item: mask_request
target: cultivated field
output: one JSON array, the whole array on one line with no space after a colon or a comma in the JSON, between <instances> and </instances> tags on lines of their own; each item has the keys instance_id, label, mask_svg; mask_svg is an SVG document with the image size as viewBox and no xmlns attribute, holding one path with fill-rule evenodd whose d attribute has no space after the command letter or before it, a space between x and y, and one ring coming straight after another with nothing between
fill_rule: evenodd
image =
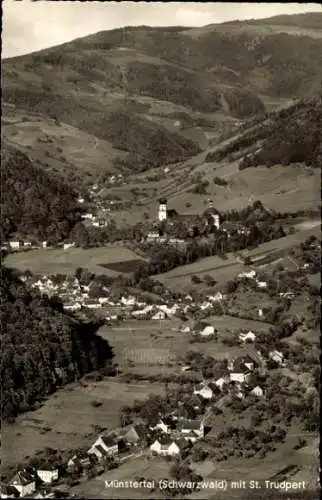
<instances>
[{"instance_id":1,"label":"cultivated field","mask_svg":"<svg viewBox=\"0 0 322 500\"><path fill-rule=\"evenodd\" d=\"M123 373L138 373L143 376L166 375L170 373L178 374L182 373L179 361L189 351L197 351L217 359L238 355L246 351L243 346L229 347L221 342L221 334L232 332L238 332L242 329L250 329L255 332L266 331L271 325L257 321L226 316L213 316L208 318L206 322L218 329L218 341L209 339L205 342L191 342L193 334L181 332L180 327L187 324L176 320L125 321L119 326L113 327L103 326L99 331L100 335L109 341L115 354L115 359Z\"/></svg>"},{"instance_id":2,"label":"cultivated field","mask_svg":"<svg viewBox=\"0 0 322 500\"><path fill-rule=\"evenodd\" d=\"M28 456L33 456L37 451L46 447L50 447L60 450L69 450L82 446L89 446L99 431L95 430L95 426L110 430L120 426L119 413L121 408L127 404L131 405L136 399L144 399L151 393L163 393L163 385L156 383L127 384L111 379L106 379L99 382L82 382L67 386L49 397L42 407L34 411L26 413L18 417L15 423L2 428L2 463L4 467L14 465ZM92 402L98 402L102 405L93 407Z\"/></svg>"},{"instance_id":3,"label":"cultivated field","mask_svg":"<svg viewBox=\"0 0 322 500\"><path fill-rule=\"evenodd\" d=\"M126 262L136 260L143 259L133 251L123 246L108 246L88 249L76 248L70 248L66 250L60 249L41 249L25 252L18 252L7 255L6 262L8 266L17 268L21 270L29 269L33 274L51 274L60 273L73 274L78 267L83 267L96 274L116 275L122 272L119 264L118 269L114 271L108 268L108 264L117 263L124 260L127 273Z\"/></svg>"}]
</instances>

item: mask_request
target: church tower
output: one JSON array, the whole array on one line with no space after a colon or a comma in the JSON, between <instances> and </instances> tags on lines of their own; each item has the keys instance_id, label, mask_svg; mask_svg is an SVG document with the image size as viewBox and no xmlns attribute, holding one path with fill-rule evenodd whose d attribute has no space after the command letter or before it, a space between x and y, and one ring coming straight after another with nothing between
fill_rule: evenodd
<instances>
[{"instance_id":1,"label":"church tower","mask_svg":"<svg viewBox=\"0 0 322 500\"><path fill-rule=\"evenodd\" d=\"M208 206L208 210L211 215L211 216L213 219L213 223L215 227L219 230L220 228L220 215L218 211L214 208L213 200L209 199L208 201L209 205Z\"/></svg>"},{"instance_id":2,"label":"church tower","mask_svg":"<svg viewBox=\"0 0 322 500\"><path fill-rule=\"evenodd\" d=\"M158 218L160 222L167 219L167 201L165 198L161 198L159 201L159 207Z\"/></svg>"}]
</instances>

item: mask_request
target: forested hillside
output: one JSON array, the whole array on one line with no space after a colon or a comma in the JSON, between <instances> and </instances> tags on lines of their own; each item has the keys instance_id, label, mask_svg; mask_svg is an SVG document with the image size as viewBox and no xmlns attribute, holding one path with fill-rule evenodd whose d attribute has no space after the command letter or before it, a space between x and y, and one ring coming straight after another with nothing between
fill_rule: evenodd
<instances>
[{"instance_id":1,"label":"forested hillside","mask_svg":"<svg viewBox=\"0 0 322 500\"><path fill-rule=\"evenodd\" d=\"M307 166L319 168L322 164L322 103L316 99L309 100L302 100L287 108L267 115L264 119L245 128L244 132L226 146L208 154L207 161L220 161L234 154L236 158L242 158L239 169L262 165L271 166L279 164L288 165L295 163L303 163Z\"/></svg>"},{"instance_id":2,"label":"forested hillside","mask_svg":"<svg viewBox=\"0 0 322 500\"><path fill-rule=\"evenodd\" d=\"M1 341L2 351L0 371L1 377L1 407L3 420L11 419L21 412L31 409L34 405L46 395L51 393L59 386L80 378L83 374L108 366L112 359L112 351L108 343L100 337L95 335L98 325L92 324L83 324L63 312L60 304L52 299L41 298L38 292L28 290L20 279L16 271L5 267L1 267Z\"/></svg>"},{"instance_id":3,"label":"forested hillside","mask_svg":"<svg viewBox=\"0 0 322 500\"><path fill-rule=\"evenodd\" d=\"M76 200L76 194L73 189L59 178L49 174L31 162L29 158L23 153L10 146L2 145L1 156L1 165L2 169L1 180L1 217L2 221L1 228L1 236L4 240L14 233L24 236L46 239L53 241L59 241L66 237L76 222L80 220L80 215Z\"/></svg>"}]
</instances>

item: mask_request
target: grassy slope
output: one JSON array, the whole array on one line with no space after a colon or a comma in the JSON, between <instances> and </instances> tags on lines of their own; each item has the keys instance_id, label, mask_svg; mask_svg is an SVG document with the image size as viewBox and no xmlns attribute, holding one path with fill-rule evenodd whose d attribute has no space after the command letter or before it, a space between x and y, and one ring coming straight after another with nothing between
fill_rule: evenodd
<instances>
[{"instance_id":1,"label":"grassy slope","mask_svg":"<svg viewBox=\"0 0 322 500\"><path fill-rule=\"evenodd\" d=\"M161 275L154 276L156 279L177 290L200 288L201 285L192 285L191 280L191 275L198 275L202 277L206 274L212 276L221 285L234 278L241 272L245 271L244 265L239 262L233 253L227 253L227 259L223 260L217 256L210 257L206 257L192 264L181 266ZM292 234L279 239L264 243L254 250L242 252L243 256L249 256L253 258L260 255L262 257L266 255L283 252L286 256L290 249L306 239L312 235L318 236L320 233L319 220L316 226L309 229L304 229Z\"/></svg>"}]
</instances>

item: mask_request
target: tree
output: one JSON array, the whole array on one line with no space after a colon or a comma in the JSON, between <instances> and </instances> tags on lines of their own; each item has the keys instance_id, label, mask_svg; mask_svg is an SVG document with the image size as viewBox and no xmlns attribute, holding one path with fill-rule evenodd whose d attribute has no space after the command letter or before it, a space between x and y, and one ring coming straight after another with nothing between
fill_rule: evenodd
<instances>
[{"instance_id":1,"label":"tree","mask_svg":"<svg viewBox=\"0 0 322 500\"><path fill-rule=\"evenodd\" d=\"M78 222L73 228L70 233L70 237L69 235L70 240L75 242L77 246L88 246L90 242L90 237L89 232L86 228L82 222Z\"/></svg>"}]
</instances>

